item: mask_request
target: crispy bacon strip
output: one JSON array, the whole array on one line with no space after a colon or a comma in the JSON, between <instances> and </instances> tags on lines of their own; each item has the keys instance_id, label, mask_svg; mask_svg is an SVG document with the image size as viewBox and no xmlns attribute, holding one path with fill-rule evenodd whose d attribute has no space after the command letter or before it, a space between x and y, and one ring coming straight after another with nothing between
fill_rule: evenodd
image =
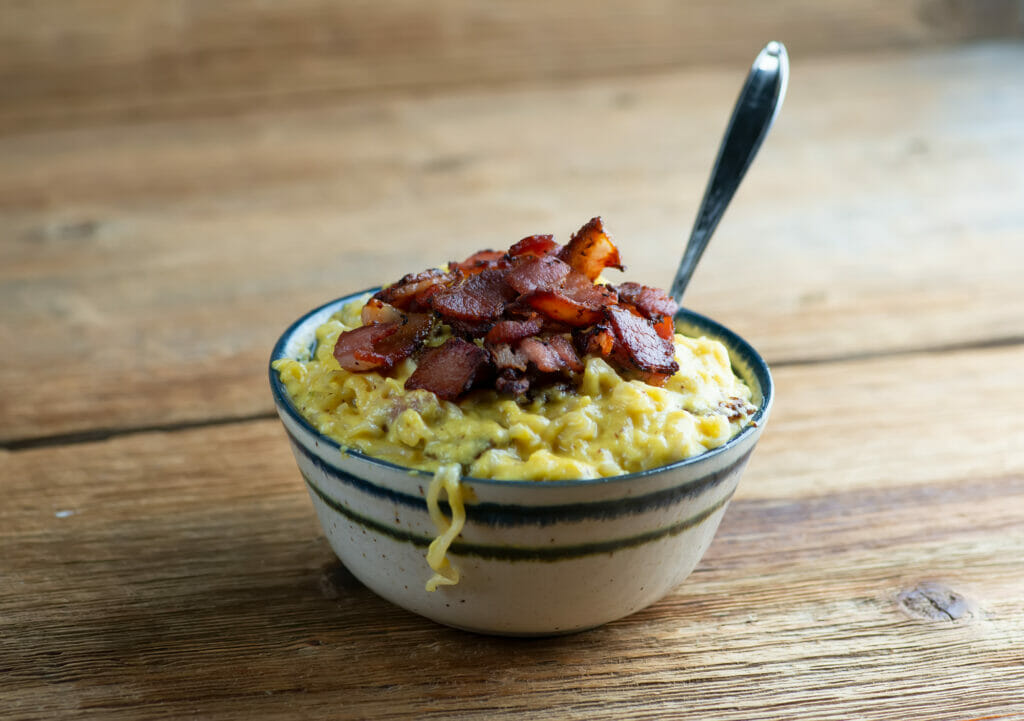
<instances>
[{"instance_id":1,"label":"crispy bacon strip","mask_svg":"<svg viewBox=\"0 0 1024 721\"><path fill-rule=\"evenodd\" d=\"M604 230L601 218L596 216L579 229L572 237L569 244L559 252L559 257L566 262L575 270L581 273L593 282L606 266L622 269L618 251Z\"/></svg>"},{"instance_id":2,"label":"crispy bacon strip","mask_svg":"<svg viewBox=\"0 0 1024 721\"><path fill-rule=\"evenodd\" d=\"M502 320L495 324L486 334L485 342L492 345L501 344L513 344L524 338L537 334L544 327L544 319L536 314L526 320Z\"/></svg>"},{"instance_id":3,"label":"crispy bacon strip","mask_svg":"<svg viewBox=\"0 0 1024 721\"><path fill-rule=\"evenodd\" d=\"M531 337L523 340L519 345L519 352L542 373L552 373L561 370L564 366L559 355L547 343L537 338Z\"/></svg>"},{"instance_id":4,"label":"crispy bacon strip","mask_svg":"<svg viewBox=\"0 0 1024 721\"><path fill-rule=\"evenodd\" d=\"M611 355L615 344L615 336L607 325L602 323L583 331L577 331L573 337L582 355L599 355L606 358Z\"/></svg>"},{"instance_id":5,"label":"crispy bacon strip","mask_svg":"<svg viewBox=\"0 0 1024 721\"><path fill-rule=\"evenodd\" d=\"M530 384L530 380L514 371L510 370L506 370L501 373L495 382L495 387L499 392L517 396L522 396L529 390Z\"/></svg>"},{"instance_id":6,"label":"crispy bacon strip","mask_svg":"<svg viewBox=\"0 0 1024 721\"><path fill-rule=\"evenodd\" d=\"M549 234L545 235L534 235L524 238L513 245L508 251L508 255L513 257L526 256L540 257L551 253L561 249L561 246L555 242L552 235Z\"/></svg>"},{"instance_id":7,"label":"crispy bacon strip","mask_svg":"<svg viewBox=\"0 0 1024 721\"><path fill-rule=\"evenodd\" d=\"M379 368L382 364L370 358L364 359L367 351L371 351L374 343L396 332L398 328L398 323L363 326L340 334L337 340L333 353L340 366L347 370L355 372L363 372Z\"/></svg>"},{"instance_id":8,"label":"crispy bacon strip","mask_svg":"<svg viewBox=\"0 0 1024 721\"><path fill-rule=\"evenodd\" d=\"M532 337L526 338L519 344L517 351L521 354L542 373L554 373L566 369L575 372L583 371L583 365L569 342L564 336L557 335L543 339Z\"/></svg>"},{"instance_id":9,"label":"crispy bacon strip","mask_svg":"<svg viewBox=\"0 0 1024 721\"><path fill-rule=\"evenodd\" d=\"M402 310L419 310L426 307L426 302L430 296L452 281L454 276L438 269L430 269L419 273L406 275L396 283L380 290L374 295L373 299L392 305Z\"/></svg>"},{"instance_id":10,"label":"crispy bacon strip","mask_svg":"<svg viewBox=\"0 0 1024 721\"><path fill-rule=\"evenodd\" d=\"M497 319L502 313L506 304L515 297L515 292L505 283L505 273L499 270L489 269L470 276L460 283L439 292L431 298L431 304L434 310L444 317L476 323Z\"/></svg>"},{"instance_id":11,"label":"crispy bacon strip","mask_svg":"<svg viewBox=\"0 0 1024 721\"><path fill-rule=\"evenodd\" d=\"M367 325L383 323L397 323L402 321L404 317L402 313L395 307L385 303L376 298L370 298L364 306L361 312L361 318L363 325Z\"/></svg>"},{"instance_id":12,"label":"crispy bacon strip","mask_svg":"<svg viewBox=\"0 0 1024 721\"><path fill-rule=\"evenodd\" d=\"M603 308L615 303L617 298L613 290L607 287L593 284L583 275L574 271L566 275L558 289L554 290L539 290L522 297L521 300L551 320L573 327L584 327L592 325L603 319Z\"/></svg>"},{"instance_id":13,"label":"crispy bacon strip","mask_svg":"<svg viewBox=\"0 0 1024 721\"><path fill-rule=\"evenodd\" d=\"M510 369L522 372L527 370L527 361L524 355L516 351L507 343L502 343L489 347L492 362L500 370Z\"/></svg>"},{"instance_id":14,"label":"crispy bacon strip","mask_svg":"<svg viewBox=\"0 0 1024 721\"><path fill-rule=\"evenodd\" d=\"M431 314L410 313L399 326L396 332L385 337L374 344L374 351L383 358L383 364L386 368L390 368L413 353L428 337L434 325L434 318Z\"/></svg>"},{"instance_id":15,"label":"crispy bacon strip","mask_svg":"<svg viewBox=\"0 0 1024 721\"><path fill-rule=\"evenodd\" d=\"M564 335L554 335L547 339L548 345L557 355L564 367L573 372L581 372L585 369L581 360L576 353L570 341Z\"/></svg>"},{"instance_id":16,"label":"crispy bacon strip","mask_svg":"<svg viewBox=\"0 0 1024 721\"><path fill-rule=\"evenodd\" d=\"M427 314L408 314L399 322L375 324L362 327L340 334L334 349L334 356L342 367L348 370L358 372L377 369L389 369L408 356L425 340L433 326L433 317Z\"/></svg>"},{"instance_id":17,"label":"crispy bacon strip","mask_svg":"<svg viewBox=\"0 0 1024 721\"><path fill-rule=\"evenodd\" d=\"M616 337L617 342L634 368L642 372L672 375L680 368L674 358L674 346L672 342L659 336L650 322L620 306L610 306L606 310L611 327Z\"/></svg>"},{"instance_id":18,"label":"crispy bacon strip","mask_svg":"<svg viewBox=\"0 0 1024 721\"><path fill-rule=\"evenodd\" d=\"M470 389L476 380L486 371L488 364L488 353L474 344L458 338L449 338L443 345L430 350L421 357L417 368L403 386L408 390L424 389L433 393L443 400L454 400Z\"/></svg>"},{"instance_id":19,"label":"crispy bacon strip","mask_svg":"<svg viewBox=\"0 0 1024 721\"><path fill-rule=\"evenodd\" d=\"M550 319L572 327L586 327L602 320L603 314L601 310L590 308L558 292L546 291L539 291L522 299L530 306Z\"/></svg>"},{"instance_id":20,"label":"crispy bacon strip","mask_svg":"<svg viewBox=\"0 0 1024 721\"><path fill-rule=\"evenodd\" d=\"M675 327L673 317L669 316L665 316L659 319L652 319L655 330L660 337L670 341L673 339L675 332Z\"/></svg>"},{"instance_id":21,"label":"crispy bacon strip","mask_svg":"<svg viewBox=\"0 0 1024 721\"><path fill-rule=\"evenodd\" d=\"M606 285L600 285L592 283L580 273L573 271L562 281L561 292L570 298L590 308L597 309L617 303L618 298L614 288Z\"/></svg>"},{"instance_id":22,"label":"crispy bacon strip","mask_svg":"<svg viewBox=\"0 0 1024 721\"><path fill-rule=\"evenodd\" d=\"M620 301L635 306L647 317L653 319L660 316L673 316L678 310L678 304L661 289L651 287L631 282L625 282L616 287Z\"/></svg>"},{"instance_id":23,"label":"crispy bacon strip","mask_svg":"<svg viewBox=\"0 0 1024 721\"><path fill-rule=\"evenodd\" d=\"M569 275L572 270L568 264L551 255L530 259L510 271L506 277L507 284L519 294L527 294L540 290L550 291L558 288L564 279Z\"/></svg>"},{"instance_id":24,"label":"crispy bacon strip","mask_svg":"<svg viewBox=\"0 0 1024 721\"><path fill-rule=\"evenodd\" d=\"M460 263L450 263L450 269L458 271L464 275L472 275L489 269L504 268L510 267L510 263L507 255L505 251L483 250L472 255L468 258Z\"/></svg>"},{"instance_id":25,"label":"crispy bacon strip","mask_svg":"<svg viewBox=\"0 0 1024 721\"><path fill-rule=\"evenodd\" d=\"M469 340L483 336L489 331L493 324L491 321L485 321L477 322L461 320L449 317L444 319L451 329L453 333Z\"/></svg>"}]
</instances>

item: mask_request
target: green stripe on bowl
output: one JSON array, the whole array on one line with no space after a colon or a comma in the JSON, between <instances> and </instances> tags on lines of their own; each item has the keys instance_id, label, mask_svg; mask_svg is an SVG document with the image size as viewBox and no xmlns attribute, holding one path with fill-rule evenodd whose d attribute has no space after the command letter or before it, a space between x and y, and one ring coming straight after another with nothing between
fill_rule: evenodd
<instances>
[{"instance_id":1,"label":"green stripe on bowl","mask_svg":"<svg viewBox=\"0 0 1024 721\"><path fill-rule=\"evenodd\" d=\"M584 503L541 505L533 506L484 502L466 506L467 518L478 524L499 527L508 527L520 525L545 526L567 521L577 521L594 519L607 520L671 506L685 498L693 498L716 487L734 474L740 472L751 455L752 448L724 468L700 477L686 481L676 486L642 495ZM350 487L374 497L383 498L399 505L424 510L427 504L423 497L386 488L354 475L320 457L301 444L299 440L289 432L293 448L324 474ZM440 507L450 514L450 509L443 500ZM523 481L524 485L546 482Z\"/></svg>"},{"instance_id":2,"label":"green stripe on bowl","mask_svg":"<svg viewBox=\"0 0 1024 721\"><path fill-rule=\"evenodd\" d=\"M726 505L733 495L732 491L707 508L688 518L665 527L625 538L601 542L550 547L489 546L455 541L448 550L452 555L492 560L552 562L608 553L639 546L670 536L674 536L700 524ZM435 539L422 536L365 517L342 505L322 491L313 481L303 474L305 481L312 493L334 511L360 526L402 542L425 548Z\"/></svg>"}]
</instances>

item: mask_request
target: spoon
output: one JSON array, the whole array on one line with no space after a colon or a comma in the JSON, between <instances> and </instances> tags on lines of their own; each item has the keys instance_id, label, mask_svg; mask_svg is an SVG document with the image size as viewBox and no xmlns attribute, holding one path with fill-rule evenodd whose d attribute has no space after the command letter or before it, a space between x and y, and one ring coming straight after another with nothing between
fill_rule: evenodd
<instances>
[{"instance_id":1,"label":"spoon","mask_svg":"<svg viewBox=\"0 0 1024 721\"><path fill-rule=\"evenodd\" d=\"M787 86L789 66L787 53L782 43L769 42L756 58L737 100L683 256L671 286L670 294L679 304L699 260L727 207L774 121L782 104Z\"/></svg>"}]
</instances>

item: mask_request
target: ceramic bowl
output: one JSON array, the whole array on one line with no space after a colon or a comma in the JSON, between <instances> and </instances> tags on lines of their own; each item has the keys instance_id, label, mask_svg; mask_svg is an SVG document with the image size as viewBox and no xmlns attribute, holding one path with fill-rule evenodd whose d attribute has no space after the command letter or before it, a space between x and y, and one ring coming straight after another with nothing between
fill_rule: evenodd
<instances>
[{"instance_id":1,"label":"ceramic bowl","mask_svg":"<svg viewBox=\"0 0 1024 721\"><path fill-rule=\"evenodd\" d=\"M319 433L294 407L275 371L269 371L274 400L325 535L341 561L367 587L392 603L445 625L482 633L506 635L551 635L591 628L640 610L666 595L689 575L709 545L767 420L774 388L767 364L747 342L715 321L683 309L676 316L677 325L684 334L717 338L727 347L736 373L751 386L758 409L751 424L724 445L695 457L647 471L593 480L532 482L464 478L467 521L447 556L462 571L459 584L427 592L423 585L432 574L425 560L425 550L438 533L428 515L425 494L432 475L341 449L337 442ZM283 333L270 359L296 358L314 347L315 329L345 304L363 294L355 294L331 302L304 315Z\"/></svg>"}]
</instances>

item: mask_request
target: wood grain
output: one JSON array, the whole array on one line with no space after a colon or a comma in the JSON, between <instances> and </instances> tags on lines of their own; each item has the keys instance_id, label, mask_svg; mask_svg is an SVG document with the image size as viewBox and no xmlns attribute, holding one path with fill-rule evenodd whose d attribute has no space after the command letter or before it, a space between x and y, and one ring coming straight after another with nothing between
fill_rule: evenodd
<instances>
[{"instance_id":1,"label":"wood grain","mask_svg":"<svg viewBox=\"0 0 1024 721\"><path fill-rule=\"evenodd\" d=\"M745 64L769 39L785 40L796 57L923 46L977 38L1020 36L1024 31L1018 0L901 0L893 2L778 0L769 6L753 0L725 4L706 0L682 4L653 0L604 3L511 0L483 3L454 0L424 4L405 0L385 3L297 0L290 2L157 0L9 0L0 5L0 130L27 129L102 121L129 115L154 118L272 106L360 93L516 82L537 82L709 64Z\"/></svg>"},{"instance_id":2,"label":"wood grain","mask_svg":"<svg viewBox=\"0 0 1024 721\"><path fill-rule=\"evenodd\" d=\"M563 638L523 641L478 637L437 626L378 600L337 565L318 528L278 423L267 420L167 433L139 433L107 441L2 453L5 499L0 514L0 716L15 718L312 718L617 718L796 719L1017 718L1024 713L1024 592L1019 559L1024 551L1024 449L1020 444L1024 385L1003 381L1022 364L1020 347L956 353L926 354L779 369L780 402L720 530L700 567L680 589L648 610L594 631ZM940 588L960 595L961 606L928 616L904 599ZM970 404L969 396L1001 388L999 404ZM812 414L825 389L829 406ZM937 390L949 398L950 408L936 403ZM795 448L807 467L794 468Z\"/></svg>"},{"instance_id":3,"label":"wood grain","mask_svg":"<svg viewBox=\"0 0 1024 721\"><path fill-rule=\"evenodd\" d=\"M602 214L620 245L632 279L664 286L678 258L743 71L737 67L551 87L464 91L432 97L368 99L330 106L176 122L131 123L0 137L0 341L5 349L0 386L30 390L0 395L0 441L10 443L55 436L269 415L264 365L275 337L300 313L341 294L539 231L565 236L594 214ZM1017 73L1024 47L996 46L794 64L794 78L782 117L707 252L686 303L739 331L776 364L939 348L1014 343L1024 338L1024 299L1018 269L1024 266L1024 124L1024 94Z\"/></svg>"},{"instance_id":4,"label":"wood grain","mask_svg":"<svg viewBox=\"0 0 1024 721\"><path fill-rule=\"evenodd\" d=\"M222 0L0 0L0 653L0 718L208 719L302 718L817 719L1024 719L1024 383L1024 123L1021 0L897 0L893 2L568 2L443 0L439 3ZM793 71L786 107L687 293L687 304L747 336L773 364L778 391L774 413L712 547L686 584L644 612L584 634L528 641L478 637L435 625L378 600L337 562L322 535L270 403L265 364L276 335L301 312L340 295L537 231L566 235L596 213L605 216L635 280L664 285L677 261L733 100L753 52L772 37L788 43ZM983 38L1010 39L960 48L946 44Z\"/></svg>"}]
</instances>

